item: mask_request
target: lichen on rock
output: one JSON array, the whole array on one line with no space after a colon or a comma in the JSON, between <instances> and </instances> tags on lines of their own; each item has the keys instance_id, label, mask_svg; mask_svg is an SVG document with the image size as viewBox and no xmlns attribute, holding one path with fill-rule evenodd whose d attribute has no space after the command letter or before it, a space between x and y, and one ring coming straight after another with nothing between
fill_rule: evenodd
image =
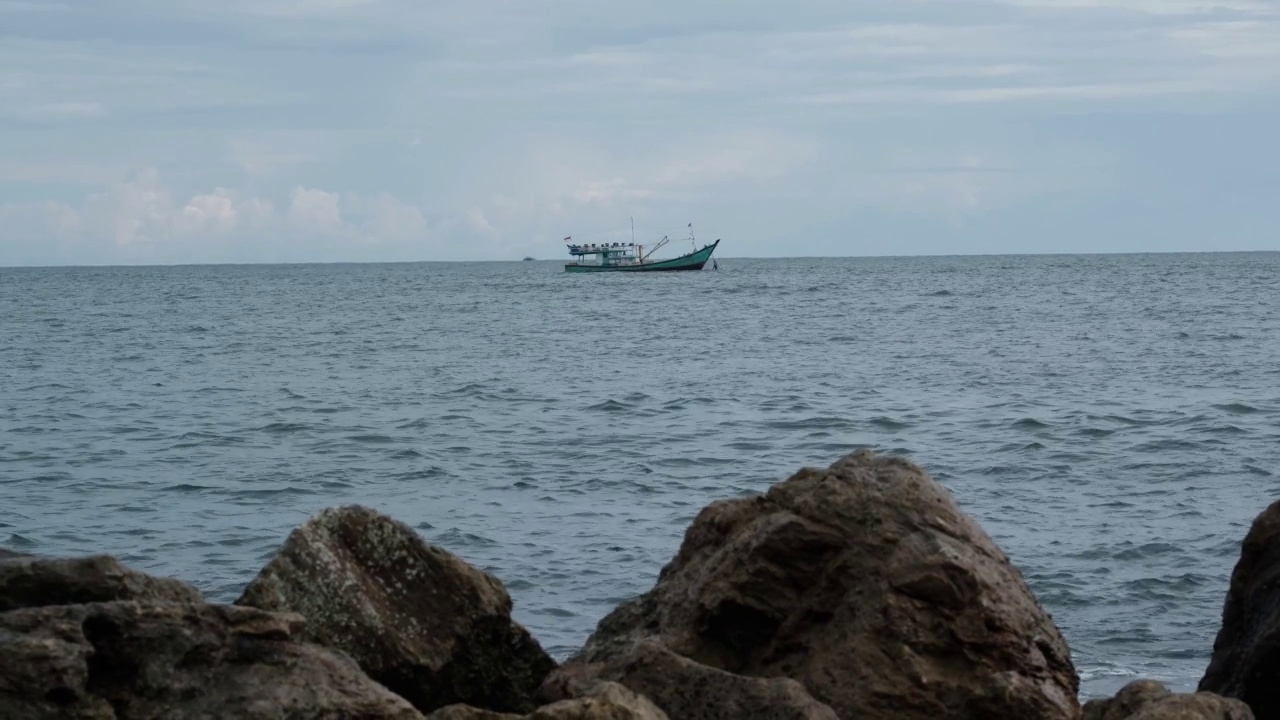
<instances>
[{"instance_id":1,"label":"lichen on rock","mask_svg":"<svg viewBox=\"0 0 1280 720\"><path fill-rule=\"evenodd\" d=\"M542 680L556 665L531 635L511 618L512 602L500 581L441 548L425 543L409 526L365 507L349 506L324 510L291 533L281 550L255 578L235 603L269 610L297 612L307 619L306 638L349 654L374 679L409 700L424 713L458 702L503 712L531 712L535 706L532 696Z\"/></svg>"}]
</instances>

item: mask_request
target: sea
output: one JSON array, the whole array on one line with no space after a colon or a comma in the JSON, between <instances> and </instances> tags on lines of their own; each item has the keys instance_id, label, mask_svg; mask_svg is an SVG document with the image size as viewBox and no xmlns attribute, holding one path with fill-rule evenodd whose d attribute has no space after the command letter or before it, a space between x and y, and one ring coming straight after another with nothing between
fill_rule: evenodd
<instances>
[{"instance_id":1,"label":"sea","mask_svg":"<svg viewBox=\"0 0 1280 720\"><path fill-rule=\"evenodd\" d=\"M1112 693L1131 678L1155 678L1182 692L1194 688L1208 663L1233 565L1252 519L1280 495L1280 253L739 259L728 249L717 270L664 274L565 274L562 261L451 263L0 268L0 547L52 555L110 553L139 569L189 580L215 601L232 602L294 528L325 507L356 503L376 508L501 579L514 599L514 615L559 660L573 653L612 607L651 588L697 512L713 500L758 494L802 467L822 467L859 448L908 457L944 485L1011 558L1070 643L1084 698Z\"/></svg>"}]
</instances>

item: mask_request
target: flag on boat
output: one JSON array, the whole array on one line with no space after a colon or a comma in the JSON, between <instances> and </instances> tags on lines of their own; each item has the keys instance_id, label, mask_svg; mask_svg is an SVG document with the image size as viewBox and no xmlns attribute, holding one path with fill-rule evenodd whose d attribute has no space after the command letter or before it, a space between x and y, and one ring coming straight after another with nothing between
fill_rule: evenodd
<instances>
[{"instance_id":1,"label":"flag on boat","mask_svg":"<svg viewBox=\"0 0 1280 720\"><path fill-rule=\"evenodd\" d=\"M571 236L568 236L563 239L566 240L566 241L571 239Z\"/></svg>"}]
</instances>

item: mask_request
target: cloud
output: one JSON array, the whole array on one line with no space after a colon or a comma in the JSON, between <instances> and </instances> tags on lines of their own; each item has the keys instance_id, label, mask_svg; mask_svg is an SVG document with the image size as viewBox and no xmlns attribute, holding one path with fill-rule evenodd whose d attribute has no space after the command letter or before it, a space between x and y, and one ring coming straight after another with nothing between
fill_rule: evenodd
<instances>
[{"instance_id":1,"label":"cloud","mask_svg":"<svg viewBox=\"0 0 1280 720\"><path fill-rule=\"evenodd\" d=\"M239 253L244 259L347 260L367 246L389 247L398 251L397 259L423 259L415 254L435 251L433 231L420 209L389 194L344 197L340 193L300 186L292 189L281 211L269 200L221 187L191 195L179 202L154 169L147 169L89 195L80 206L50 202L0 204L0 236L13 248L21 244L25 254L42 245L49 251L44 262L75 263L128 262L221 261Z\"/></svg>"}]
</instances>

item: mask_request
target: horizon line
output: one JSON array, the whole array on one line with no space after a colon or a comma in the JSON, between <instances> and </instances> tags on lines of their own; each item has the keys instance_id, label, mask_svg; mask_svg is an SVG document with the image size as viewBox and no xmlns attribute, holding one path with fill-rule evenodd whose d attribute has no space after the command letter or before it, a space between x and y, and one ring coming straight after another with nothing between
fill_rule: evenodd
<instances>
[{"instance_id":1,"label":"horizon line","mask_svg":"<svg viewBox=\"0 0 1280 720\"><path fill-rule=\"evenodd\" d=\"M1019 253L995 252L883 255L837 255L731 256L719 258L729 260L786 260L809 259L835 260L858 259L956 258L985 257L1069 257L1173 255L1256 254L1280 253L1280 249L1266 250L1197 250L1163 251L1023 252ZM62 264L0 265L0 269L115 268L237 266L314 265L380 265L513 263L536 262L564 262L555 258L534 258L533 260L513 259L492 260L345 260L325 261L321 260L193 262Z\"/></svg>"}]
</instances>

